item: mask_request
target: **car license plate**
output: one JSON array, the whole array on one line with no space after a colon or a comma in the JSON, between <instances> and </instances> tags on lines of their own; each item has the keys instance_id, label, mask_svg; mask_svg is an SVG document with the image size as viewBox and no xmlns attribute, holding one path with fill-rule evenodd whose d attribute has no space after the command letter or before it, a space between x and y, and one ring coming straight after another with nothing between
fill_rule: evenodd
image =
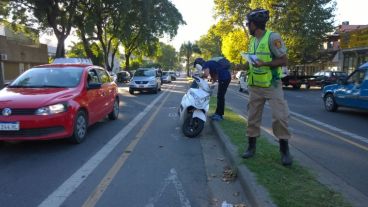
<instances>
[{"instance_id":1,"label":"car license plate","mask_svg":"<svg viewBox=\"0 0 368 207\"><path fill-rule=\"evenodd\" d=\"M139 85L140 88L144 88L144 85Z\"/></svg>"},{"instance_id":2,"label":"car license plate","mask_svg":"<svg viewBox=\"0 0 368 207\"><path fill-rule=\"evenodd\" d=\"M19 122L0 122L0 131L18 131L19 129Z\"/></svg>"}]
</instances>

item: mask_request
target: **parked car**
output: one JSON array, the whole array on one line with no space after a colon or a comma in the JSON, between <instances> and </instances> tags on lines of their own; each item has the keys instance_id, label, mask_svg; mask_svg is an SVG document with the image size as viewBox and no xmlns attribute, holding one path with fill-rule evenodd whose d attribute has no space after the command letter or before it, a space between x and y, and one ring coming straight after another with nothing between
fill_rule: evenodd
<instances>
[{"instance_id":1,"label":"parked car","mask_svg":"<svg viewBox=\"0 0 368 207\"><path fill-rule=\"evenodd\" d=\"M334 84L340 79L346 79L347 75L347 73L346 72L338 71L321 71L316 73L312 76L312 77L308 79L306 87L308 88L312 86L317 86L322 88L327 85Z\"/></svg>"},{"instance_id":2,"label":"parked car","mask_svg":"<svg viewBox=\"0 0 368 207\"><path fill-rule=\"evenodd\" d=\"M246 73L244 71L239 77L239 90L240 92L244 92L248 93L247 77L248 77Z\"/></svg>"},{"instance_id":3,"label":"parked car","mask_svg":"<svg viewBox=\"0 0 368 207\"><path fill-rule=\"evenodd\" d=\"M117 82L120 83L125 83L130 81L131 77L130 73L126 71L119 71L117 74Z\"/></svg>"},{"instance_id":4,"label":"parked car","mask_svg":"<svg viewBox=\"0 0 368 207\"><path fill-rule=\"evenodd\" d=\"M137 69L132 78L129 85L129 93L133 95L135 91L150 91L154 93L156 93L161 90L161 78L160 74L158 70L153 68L141 68Z\"/></svg>"},{"instance_id":5,"label":"parked car","mask_svg":"<svg viewBox=\"0 0 368 207\"><path fill-rule=\"evenodd\" d=\"M108 72L103 68L91 64L93 63L77 63L68 58L56 59L55 63L33 67L22 74L0 91L0 140L12 141L15 140L42 140L51 139L68 138L75 143L80 143L85 140L88 126L89 126L104 118L108 115L109 119L114 120L118 118L119 110L119 98L117 85L112 80Z\"/></svg>"},{"instance_id":6,"label":"parked car","mask_svg":"<svg viewBox=\"0 0 368 207\"><path fill-rule=\"evenodd\" d=\"M176 81L176 79L177 75L175 71L169 71L170 76L171 74L171 79L172 81Z\"/></svg>"},{"instance_id":7,"label":"parked car","mask_svg":"<svg viewBox=\"0 0 368 207\"><path fill-rule=\"evenodd\" d=\"M167 71L163 71L162 74L162 75L161 79L163 83L171 83L172 82L172 78L171 74Z\"/></svg>"},{"instance_id":8,"label":"parked car","mask_svg":"<svg viewBox=\"0 0 368 207\"><path fill-rule=\"evenodd\" d=\"M339 80L337 84L329 85L324 87L322 96L326 110L332 112L337 111L338 107L342 106L363 109L368 109L368 62L358 68L351 74L345 79Z\"/></svg>"}]
</instances>

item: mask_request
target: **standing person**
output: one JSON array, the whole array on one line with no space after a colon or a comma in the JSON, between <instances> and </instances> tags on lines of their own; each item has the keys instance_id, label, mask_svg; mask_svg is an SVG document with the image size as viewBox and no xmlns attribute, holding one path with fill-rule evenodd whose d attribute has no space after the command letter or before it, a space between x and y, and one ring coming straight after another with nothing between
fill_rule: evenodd
<instances>
[{"instance_id":1,"label":"standing person","mask_svg":"<svg viewBox=\"0 0 368 207\"><path fill-rule=\"evenodd\" d=\"M194 67L198 70L203 70L205 79L209 75L210 75L213 83L217 81L218 79L219 86L218 84L217 101L217 105L215 114L211 116L211 119L215 121L219 121L223 120L224 111L225 105L225 96L226 92L231 80L230 65L229 61L225 58L221 57L222 58L217 58L217 60L212 60L206 61L202 58L197 58L194 62Z\"/></svg>"},{"instance_id":2,"label":"standing person","mask_svg":"<svg viewBox=\"0 0 368 207\"><path fill-rule=\"evenodd\" d=\"M246 16L248 31L252 37L250 41L248 55L257 55L252 58L256 60L250 62L249 67L248 81L249 91L248 116L248 126L247 130L248 140L248 147L242 157L246 159L254 156L256 149L256 140L260 135L260 128L263 110L266 99L269 103L272 111L272 126L274 135L279 139L282 165L288 166L292 164L292 158L289 152L288 141L291 137L288 127L288 119L289 113L287 104L284 97L281 80L280 80L282 71L280 66L286 66L288 60L285 45L279 34L265 29L266 22L269 20L269 11L264 9L255 9Z\"/></svg>"}]
</instances>

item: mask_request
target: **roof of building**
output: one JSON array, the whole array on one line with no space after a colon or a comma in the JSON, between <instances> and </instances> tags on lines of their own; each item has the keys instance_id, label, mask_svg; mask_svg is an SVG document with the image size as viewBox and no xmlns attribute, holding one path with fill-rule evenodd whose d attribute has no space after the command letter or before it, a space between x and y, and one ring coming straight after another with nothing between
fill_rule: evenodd
<instances>
[{"instance_id":1,"label":"roof of building","mask_svg":"<svg viewBox=\"0 0 368 207\"><path fill-rule=\"evenodd\" d=\"M363 29L368 28L368 25L339 25L338 29L340 33L341 32L348 32L353 31L359 29Z\"/></svg>"}]
</instances>

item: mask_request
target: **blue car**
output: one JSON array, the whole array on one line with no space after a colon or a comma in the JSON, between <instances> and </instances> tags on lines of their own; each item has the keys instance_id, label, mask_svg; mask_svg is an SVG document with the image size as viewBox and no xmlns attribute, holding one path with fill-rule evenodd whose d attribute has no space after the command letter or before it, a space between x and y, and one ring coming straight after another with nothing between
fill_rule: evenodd
<instances>
[{"instance_id":1,"label":"blue car","mask_svg":"<svg viewBox=\"0 0 368 207\"><path fill-rule=\"evenodd\" d=\"M348 107L362 109L368 109L368 62L358 68L345 79L339 80L337 84L328 85L323 88L323 92L322 97L324 101L325 109L331 112L337 111L338 107L342 106L343 107Z\"/></svg>"}]
</instances>

